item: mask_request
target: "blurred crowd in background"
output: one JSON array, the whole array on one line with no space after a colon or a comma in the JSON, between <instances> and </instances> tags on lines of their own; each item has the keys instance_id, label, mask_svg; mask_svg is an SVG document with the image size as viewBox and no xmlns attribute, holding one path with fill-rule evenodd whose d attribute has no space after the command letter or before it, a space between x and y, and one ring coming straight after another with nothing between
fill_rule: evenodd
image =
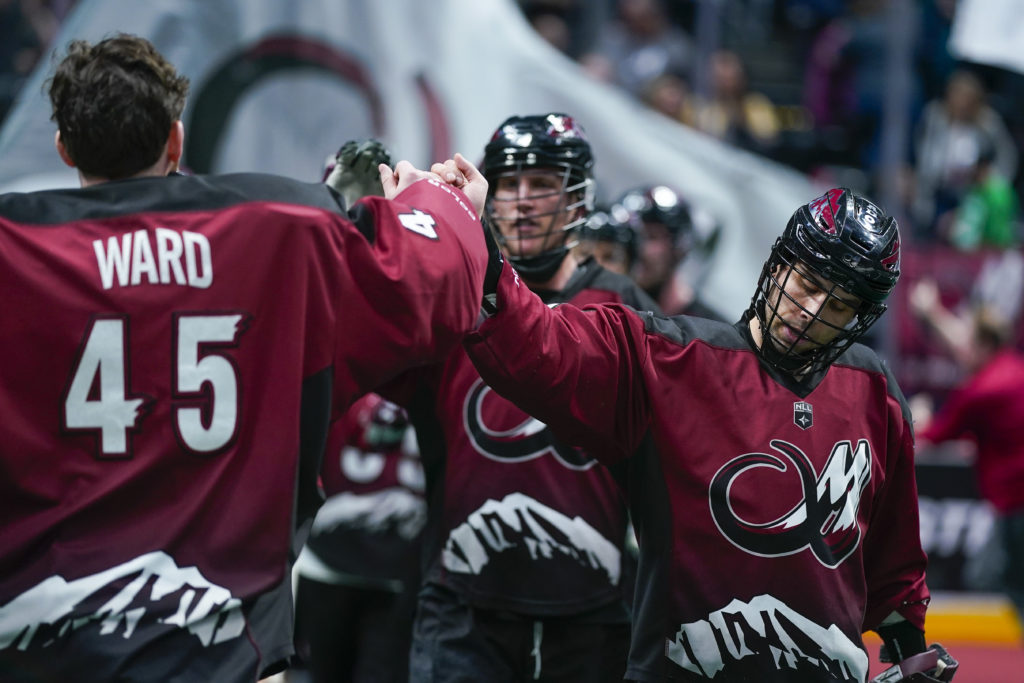
<instances>
[{"instance_id":1,"label":"blurred crowd in background","mask_svg":"<svg viewBox=\"0 0 1024 683\"><path fill-rule=\"evenodd\" d=\"M939 400L968 373L914 312L908 297L914 281L937 276L940 303L967 316L972 305L996 304L1012 333L1019 329L1022 284L1020 199L1024 181L1018 154L1024 139L1024 74L957 60L947 48L958 1L952 0L518 0L522 13L539 34L592 78L622 89L661 114L732 145L783 163L826 185L844 185L872 197L900 219L904 242L904 297L879 333L909 395L925 390ZM605 243L610 258L629 259L625 268L672 312L701 306L695 285L714 245L716 225L685 202L685 179L665 178L666 188L641 188L597 213L584 235ZM0 0L0 123L36 65L45 55L76 0ZM644 211L683 222L647 230L639 219ZM665 207L653 200L669 196ZM676 285L665 288L675 272Z\"/></svg>"},{"instance_id":2,"label":"blurred crowd in background","mask_svg":"<svg viewBox=\"0 0 1024 683\"><path fill-rule=\"evenodd\" d=\"M849 185L889 204L900 201L907 240L946 243L965 249L1015 246L1018 240L1016 207L1021 185L1017 151L1024 138L1024 76L1010 71L958 62L947 48L957 0L734 0L727 2L636 0L519 0L525 15L542 36L575 61L592 77L620 86L660 113L737 146L784 163L829 184ZM980 227L956 212L973 193L979 193L999 219ZM894 150L885 126L903 127ZM908 69L903 87L894 87L894 74Z\"/></svg>"},{"instance_id":3,"label":"blurred crowd in background","mask_svg":"<svg viewBox=\"0 0 1024 683\"><path fill-rule=\"evenodd\" d=\"M949 244L965 250L1016 246L1020 233L1017 210L1024 179L1017 160L1024 135L1024 74L956 61L947 48L957 0L731 0L723 3L692 0L518 0L524 14L541 36L580 65L590 77L618 86L664 115L734 145L789 165L827 184L848 186L874 197L902 217L906 241ZM37 62L41 59L76 0L0 0L0 121ZM910 70L903 88L894 88L892 74L904 66ZM896 6L904 7L899 31L891 30ZM903 128L905 135L887 135L886 126Z\"/></svg>"}]
</instances>

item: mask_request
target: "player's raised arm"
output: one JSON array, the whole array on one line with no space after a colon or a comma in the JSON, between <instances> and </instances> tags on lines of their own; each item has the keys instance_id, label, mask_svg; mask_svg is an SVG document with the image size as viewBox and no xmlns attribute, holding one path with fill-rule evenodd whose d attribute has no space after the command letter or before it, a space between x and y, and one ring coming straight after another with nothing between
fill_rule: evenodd
<instances>
[{"instance_id":1,"label":"player's raised arm","mask_svg":"<svg viewBox=\"0 0 1024 683\"><path fill-rule=\"evenodd\" d=\"M361 322L338 335L336 357L354 359L347 362L355 381L348 386L336 385L338 402L344 405L353 395L386 381L406 368L442 360L475 324L480 306L487 255L478 215L465 194L403 160L392 169L382 165L380 175L383 197L362 197L347 213L356 230L344 228L337 233L336 253L347 263L347 270L338 274L338 293L358 291L358 296L347 295L347 317Z\"/></svg>"},{"instance_id":2,"label":"player's raised arm","mask_svg":"<svg viewBox=\"0 0 1024 683\"><path fill-rule=\"evenodd\" d=\"M622 305L595 305L582 309L567 303L550 309L521 282L515 270L506 264L497 282L495 313L465 340L464 346L477 369L490 387L553 428L561 439L583 447L604 460L617 460L634 450L646 427L649 402L643 379L648 357L644 341L644 316Z\"/></svg>"}]
</instances>

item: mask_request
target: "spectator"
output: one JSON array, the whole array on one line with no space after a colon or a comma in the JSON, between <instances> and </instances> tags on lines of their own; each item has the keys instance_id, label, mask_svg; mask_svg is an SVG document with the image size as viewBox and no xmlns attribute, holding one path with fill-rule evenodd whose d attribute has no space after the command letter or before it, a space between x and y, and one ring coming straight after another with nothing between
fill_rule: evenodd
<instances>
[{"instance_id":1,"label":"spectator","mask_svg":"<svg viewBox=\"0 0 1024 683\"><path fill-rule=\"evenodd\" d=\"M749 90L744 64L737 53L727 50L719 50L713 54L710 63L711 79L711 94L709 99L695 101L694 125L702 131L731 144L763 154L769 153L777 143L780 129L780 124L773 104L765 95Z\"/></svg>"},{"instance_id":2,"label":"spectator","mask_svg":"<svg viewBox=\"0 0 1024 683\"><path fill-rule=\"evenodd\" d=\"M988 248L1004 249L1015 247L1019 241L1019 202L1015 189L994 165L996 155L993 143L985 136L980 136L978 156L970 173L970 183L960 204L952 213L951 225L948 229L948 239L956 248L967 251Z\"/></svg>"},{"instance_id":3,"label":"spectator","mask_svg":"<svg viewBox=\"0 0 1024 683\"><path fill-rule=\"evenodd\" d=\"M668 20L661 0L618 0L618 19L605 26L594 49L580 58L581 63L594 77L616 83L641 100L645 90L655 78L667 73L689 73L692 63L692 41L686 33Z\"/></svg>"},{"instance_id":4,"label":"spectator","mask_svg":"<svg viewBox=\"0 0 1024 683\"><path fill-rule=\"evenodd\" d=\"M927 280L917 284L910 298L912 311L941 337L970 376L945 400L934 416L914 416L922 420L917 429L918 441L935 443L953 439L968 438L976 445L975 467L980 495L996 510L997 520L995 532L1003 550L1006 564L1002 573L1006 592L1024 623L1024 354L1014 348L1014 336L1009 322L988 308L973 308L966 323L941 305L935 283ZM968 334L950 334L950 330L961 330L967 327Z\"/></svg>"},{"instance_id":5,"label":"spectator","mask_svg":"<svg viewBox=\"0 0 1024 683\"><path fill-rule=\"evenodd\" d=\"M919 238L935 241L939 237L938 220L941 215L956 208L965 196L983 145L990 144L995 152L991 164L1001 177L1011 179L1015 177L1018 159L1017 148L1006 126L998 114L987 104L984 86L978 77L969 71L961 69L951 74L943 99L930 101L925 107L916 135L915 189L912 210Z\"/></svg>"},{"instance_id":6,"label":"spectator","mask_svg":"<svg viewBox=\"0 0 1024 683\"><path fill-rule=\"evenodd\" d=\"M843 12L824 25L813 40L805 72L804 103L813 116L816 126L832 146L844 144L847 149L836 156L846 164L864 169L872 176L878 165L885 86L890 75L888 11L890 4L884 0L851 0ZM912 92L911 101L919 98Z\"/></svg>"},{"instance_id":7,"label":"spectator","mask_svg":"<svg viewBox=\"0 0 1024 683\"><path fill-rule=\"evenodd\" d=\"M694 122L693 102L688 81L684 76L669 72L657 76L648 83L641 93L643 102L652 109L674 120L693 126Z\"/></svg>"},{"instance_id":8,"label":"spectator","mask_svg":"<svg viewBox=\"0 0 1024 683\"><path fill-rule=\"evenodd\" d=\"M533 2L529 3L521 3L524 15L535 31L547 42L559 51L568 55L573 45L573 34L567 18L568 7L548 2Z\"/></svg>"}]
</instances>

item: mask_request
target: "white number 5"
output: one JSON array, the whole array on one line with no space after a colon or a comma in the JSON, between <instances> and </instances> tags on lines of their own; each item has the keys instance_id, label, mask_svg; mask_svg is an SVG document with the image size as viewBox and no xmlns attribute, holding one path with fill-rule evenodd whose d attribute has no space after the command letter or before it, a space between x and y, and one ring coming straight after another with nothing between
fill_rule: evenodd
<instances>
[{"instance_id":1,"label":"white number 5","mask_svg":"<svg viewBox=\"0 0 1024 683\"><path fill-rule=\"evenodd\" d=\"M238 418L238 377L233 363L222 354L212 353L200 356L200 347L210 345L234 345L242 329L243 314L218 315L176 315L174 396L179 404L186 404L176 410L175 430L184 446L195 453L210 454L228 445L236 435ZM128 385L129 364L126 352L126 322L123 317L96 318L88 331L64 399L64 423L69 430L99 430L99 449L102 457L130 457L129 433L137 428L145 407L153 399L143 395L130 395Z\"/></svg>"}]
</instances>

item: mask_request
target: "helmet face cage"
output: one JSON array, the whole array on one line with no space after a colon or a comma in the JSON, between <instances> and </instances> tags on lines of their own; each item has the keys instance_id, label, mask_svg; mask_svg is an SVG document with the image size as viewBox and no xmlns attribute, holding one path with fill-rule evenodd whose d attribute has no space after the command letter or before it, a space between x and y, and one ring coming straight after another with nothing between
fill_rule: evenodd
<instances>
[{"instance_id":1,"label":"helmet face cage","mask_svg":"<svg viewBox=\"0 0 1024 683\"><path fill-rule=\"evenodd\" d=\"M489 184L486 212L492 223L508 220L516 204L527 197L497 199L494 193L501 178L515 178L532 173L551 173L560 177L560 187L549 192L529 195L530 200L544 199L557 194L561 197L555 208L517 218L538 221L551 220L550 229L541 235L534 233L528 237L547 239L555 233L569 234L578 229L586 220L594 205L593 156L582 127L569 116L554 114L510 117L497 129L486 147L482 171ZM512 258L527 258L521 251L522 242L528 236L521 233L506 235L497 230L495 236ZM563 238L541 252L563 252L575 245ZM553 217L565 212L567 219L563 224L555 224ZM529 259L542 255L532 254Z\"/></svg>"},{"instance_id":2,"label":"helmet face cage","mask_svg":"<svg viewBox=\"0 0 1024 683\"><path fill-rule=\"evenodd\" d=\"M693 239L692 219L688 202L682 198L678 192L664 185L657 185L634 190L625 193L616 203L635 218L642 225L648 223L657 223L663 225L678 248L688 251Z\"/></svg>"},{"instance_id":3,"label":"helmet face cage","mask_svg":"<svg viewBox=\"0 0 1024 683\"><path fill-rule=\"evenodd\" d=\"M834 361L872 326L886 309L884 302L899 278L900 244L897 223L874 204L844 188L836 188L794 212L782 236L777 240L762 271L749 313L760 321L762 332L761 355L772 365L793 373L801 373L811 369L823 369ZM816 282L830 281L827 298L813 311L804 308L786 290L793 272ZM780 318L779 306L784 296L788 305L803 310L811 320L790 344L769 336L774 322ZM861 301L852 320L841 329L823 319L818 313L829 307L831 298L840 298L847 304L853 296ZM827 343L818 343L806 334L813 327L819 329L831 327L837 334ZM811 342L814 348L797 352L796 346L805 341Z\"/></svg>"},{"instance_id":4,"label":"helmet face cage","mask_svg":"<svg viewBox=\"0 0 1024 683\"><path fill-rule=\"evenodd\" d=\"M833 299L839 299L846 304L851 294L835 282L826 291L827 296L815 310L807 309L786 290L795 272L806 279L817 280L823 277L783 246L777 244L762 271L751 307L761 326L762 333L761 354L770 364L793 374L801 374L807 371L824 369L834 361L872 326L886 309L885 304L863 301L848 324L842 327L833 324L821 317L821 312L827 310ZM809 322L790 343L771 336L772 326L780 316L779 309L783 299L792 307L807 314ZM808 331L815 329L829 328L837 334L827 342L821 344L808 335ZM806 341L813 345L811 349L797 350L797 346Z\"/></svg>"},{"instance_id":5,"label":"helmet face cage","mask_svg":"<svg viewBox=\"0 0 1024 683\"><path fill-rule=\"evenodd\" d=\"M556 241L548 250L570 248L577 243L567 241L568 234L577 230L587 219L593 208L594 196L593 178L577 180L572 169L562 164L562 168L534 165L527 162L517 162L509 168L488 174L487 180L491 184L485 210L494 226L499 221L508 221L516 205L526 199L536 202L559 194L559 201L555 207L547 211L538 211L516 217L518 222L526 220L542 223L552 217L563 214L567 215L567 220L560 224L552 220L548 230L542 233L523 234L518 228L514 234L505 234L498 230L495 235L497 242L514 257L526 257L520 250L523 239L547 238L556 233L566 234L566 238ZM550 173L560 177L559 187L550 191L499 199L493 193L500 178L517 178L531 173Z\"/></svg>"},{"instance_id":6,"label":"helmet face cage","mask_svg":"<svg viewBox=\"0 0 1024 683\"><path fill-rule=\"evenodd\" d=\"M608 211L599 210L591 213L581 228L579 235L581 242L607 243L621 246L627 262L627 267L636 261L641 237L639 230L630 222L622 222Z\"/></svg>"}]
</instances>

